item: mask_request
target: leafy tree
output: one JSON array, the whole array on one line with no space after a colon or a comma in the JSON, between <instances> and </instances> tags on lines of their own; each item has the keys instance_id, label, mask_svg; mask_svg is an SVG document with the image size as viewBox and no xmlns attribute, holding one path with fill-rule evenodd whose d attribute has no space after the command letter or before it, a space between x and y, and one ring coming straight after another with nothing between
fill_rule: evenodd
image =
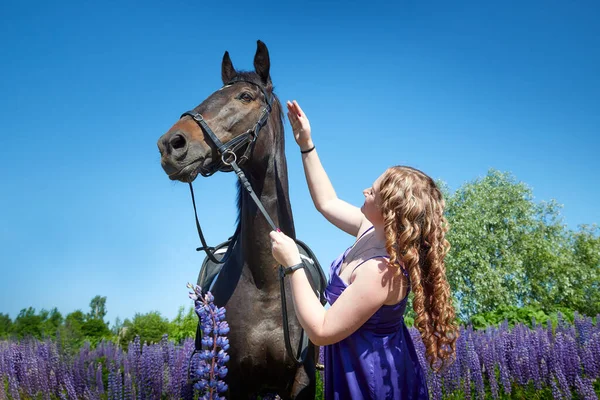
<instances>
[{"instance_id":1,"label":"leafy tree","mask_svg":"<svg viewBox=\"0 0 600 400\"><path fill-rule=\"evenodd\" d=\"M16 318L12 330L20 339L25 337L32 336L36 338L42 338L42 318L40 315L36 315L35 309L31 307L26 309L22 309Z\"/></svg>"},{"instance_id":2,"label":"leafy tree","mask_svg":"<svg viewBox=\"0 0 600 400\"><path fill-rule=\"evenodd\" d=\"M79 348L83 344L84 340L83 326L86 320L86 315L80 310L76 310L67 315L63 326L60 330L60 343L62 347L73 350Z\"/></svg>"},{"instance_id":3,"label":"leafy tree","mask_svg":"<svg viewBox=\"0 0 600 400\"><path fill-rule=\"evenodd\" d=\"M59 328L63 323L63 318L61 313L60 313L55 306L50 312L43 310L39 313L42 317L42 330L43 334L48 336L55 337L56 333Z\"/></svg>"},{"instance_id":4,"label":"leafy tree","mask_svg":"<svg viewBox=\"0 0 600 400\"><path fill-rule=\"evenodd\" d=\"M583 225L578 232L573 233L571 237L571 241L573 248L572 267L569 271L569 277L574 289L573 294L570 298L566 298L561 304L568 307L590 316L600 315L600 231L597 225Z\"/></svg>"},{"instance_id":5,"label":"leafy tree","mask_svg":"<svg viewBox=\"0 0 600 400\"><path fill-rule=\"evenodd\" d=\"M190 307L185 314L185 307L181 306L176 317L170 322L169 337L178 343L189 337L194 337L195 335L198 322L198 318L193 307Z\"/></svg>"},{"instance_id":6,"label":"leafy tree","mask_svg":"<svg viewBox=\"0 0 600 400\"><path fill-rule=\"evenodd\" d=\"M113 327L111 329L112 334L116 336L118 336L120 332L123 327L123 321L118 317L116 317L115 322L113 325Z\"/></svg>"},{"instance_id":7,"label":"leafy tree","mask_svg":"<svg viewBox=\"0 0 600 400\"><path fill-rule=\"evenodd\" d=\"M526 278L523 256L523 248L527 235L533 230L534 212L531 190L508 174L490 170L485 178L463 185L448 199L446 211L450 227L447 237L452 246L447 258L448 279L458 301L458 312L461 317L467 317L479 312L490 311L502 304L517 304L525 296Z\"/></svg>"},{"instance_id":8,"label":"leafy tree","mask_svg":"<svg viewBox=\"0 0 600 400\"><path fill-rule=\"evenodd\" d=\"M600 241L597 227L583 227L577 232L570 231L565 227L560 214L560 206L554 201L535 204L531 189L508 173L490 170L485 177L465 184L447 198L446 214L450 227L447 237L452 246L446 261L449 282L456 298L458 315L464 320L468 320L472 315L492 312L500 307L512 306L521 307L530 305L547 313L568 309L595 316L600 310Z\"/></svg>"},{"instance_id":9,"label":"leafy tree","mask_svg":"<svg viewBox=\"0 0 600 400\"><path fill-rule=\"evenodd\" d=\"M12 330L12 326L13 324L11 319L9 315L8 314L0 313L0 338L8 338Z\"/></svg>"},{"instance_id":10,"label":"leafy tree","mask_svg":"<svg viewBox=\"0 0 600 400\"><path fill-rule=\"evenodd\" d=\"M142 343L146 342L151 343L158 343L161 339L163 334L168 334L170 328L168 319L162 317L158 311L153 311L145 314L136 313L132 321L126 319L123 324L125 332L123 336L123 341L121 342L124 347L137 336L139 336Z\"/></svg>"},{"instance_id":11,"label":"leafy tree","mask_svg":"<svg viewBox=\"0 0 600 400\"><path fill-rule=\"evenodd\" d=\"M106 296L97 295L90 301L90 307L91 309L89 314L89 318L94 319L99 319L103 320L106 315Z\"/></svg>"},{"instance_id":12,"label":"leafy tree","mask_svg":"<svg viewBox=\"0 0 600 400\"><path fill-rule=\"evenodd\" d=\"M110 338L111 334L110 330L107 325L103 320L95 318L90 318L85 321L81 327L81 331L85 339L89 340L92 345L97 344L101 339L106 338Z\"/></svg>"}]
</instances>

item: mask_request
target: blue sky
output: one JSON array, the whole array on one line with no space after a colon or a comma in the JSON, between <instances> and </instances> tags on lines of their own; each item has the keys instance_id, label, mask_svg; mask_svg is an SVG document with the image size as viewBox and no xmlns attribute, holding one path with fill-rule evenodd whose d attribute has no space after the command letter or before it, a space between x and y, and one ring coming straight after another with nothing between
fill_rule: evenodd
<instances>
[{"instance_id":1,"label":"blue sky","mask_svg":"<svg viewBox=\"0 0 600 400\"><path fill-rule=\"evenodd\" d=\"M220 87L220 62L226 49L238 69L251 69L257 39L263 40L270 50L272 79L280 100L297 99L311 120L315 144L339 196L356 205L362 204L362 191L389 165L405 164L417 167L454 188L485 175L489 168L508 171L531 187L537 201L554 199L562 204L565 223L572 229L583 223L599 223L600 73L600 4L594 1L466 2L369 1L363 2L183 2L27 2L0 3L0 118L2 122L0 220L0 310L14 318L23 307L58 308L64 315L78 308L88 312L90 299L96 295L107 296L108 321L157 310L171 320L180 305L188 305L186 282L195 282L203 256L194 250L198 243L187 185L170 182L160 167L156 141L179 117ZM330 225L314 210L305 184L300 157L286 121L287 149L291 198L298 237L311 245L325 268L353 239ZM195 181L201 221L210 243L219 243L233 233L235 218L235 175L220 174Z\"/></svg>"}]
</instances>

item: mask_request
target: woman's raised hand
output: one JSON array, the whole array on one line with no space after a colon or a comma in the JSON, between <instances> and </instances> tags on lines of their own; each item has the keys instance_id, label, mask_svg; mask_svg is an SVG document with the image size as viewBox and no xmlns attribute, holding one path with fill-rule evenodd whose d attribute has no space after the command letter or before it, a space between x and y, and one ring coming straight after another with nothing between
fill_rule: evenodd
<instances>
[{"instance_id":1,"label":"woman's raised hand","mask_svg":"<svg viewBox=\"0 0 600 400\"><path fill-rule=\"evenodd\" d=\"M307 150L313 146L311 135L311 127L308 119L296 101L294 100L293 102L287 101L287 105L288 111L287 115L293 130L294 137L301 150Z\"/></svg>"}]
</instances>

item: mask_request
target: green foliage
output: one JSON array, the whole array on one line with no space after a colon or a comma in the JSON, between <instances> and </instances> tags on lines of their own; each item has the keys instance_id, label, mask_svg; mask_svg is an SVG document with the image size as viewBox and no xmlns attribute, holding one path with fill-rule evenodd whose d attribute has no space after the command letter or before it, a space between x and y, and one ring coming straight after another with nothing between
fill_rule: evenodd
<instances>
[{"instance_id":1,"label":"green foliage","mask_svg":"<svg viewBox=\"0 0 600 400\"><path fill-rule=\"evenodd\" d=\"M490 326L497 326L506 320L511 328L520 323L526 325L532 329L538 324L546 324L549 319L552 323L553 327L556 327L560 313L562 319L570 323L574 321L575 311L560 307L554 310L543 310L534 306L530 306L520 307L503 305L492 311L480 313L472 316L469 322L476 330L484 329Z\"/></svg>"},{"instance_id":2,"label":"green foliage","mask_svg":"<svg viewBox=\"0 0 600 400\"><path fill-rule=\"evenodd\" d=\"M463 318L479 312L490 311L502 304L517 304L525 295L525 273L523 255L524 243L532 230L535 217L531 190L521 183L517 183L511 175L492 170L484 178L464 185L448 199L446 212L451 227L447 237L452 247L447 259L448 278L459 303L459 313Z\"/></svg>"},{"instance_id":3,"label":"green foliage","mask_svg":"<svg viewBox=\"0 0 600 400\"><path fill-rule=\"evenodd\" d=\"M22 309L16 318L13 325L12 329L12 333L16 335L20 339L28 336L32 336L38 338L42 338L42 323L43 319L41 315L37 315L34 308L30 307L26 309Z\"/></svg>"},{"instance_id":4,"label":"green foliage","mask_svg":"<svg viewBox=\"0 0 600 400\"><path fill-rule=\"evenodd\" d=\"M68 352L72 352L81 347L85 340L85 337L83 331L83 327L86 317L84 313L80 310L73 311L65 317L65 322L58 332L58 338L59 346Z\"/></svg>"},{"instance_id":5,"label":"green foliage","mask_svg":"<svg viewBox=\"0 0 600 400\"><path fill-rule=\"evenodd\" d=\"M175 341L176 343L180 343L187 338L195 336L197 325L199 320L193 308L191 306L185 314L185 308L181 306L176 317L169 323L169 338Z\"/></svg>"},{"instance_id":6,"label":"green foliage","mask_svg":"<svg viewBox=\"0 0 600 400\"><path fill-rule=\"evenodd\" d=\"M42 335L51 337L55 338L58 330L63 323L63 317L56 307L48 313L44 313L44 317L42 321ZM42 312L39 313L42 314Z\"/></svg>"},{"instance_id":7,"label":"green foliage","mask_svg":"<svg viewBox=\"0 0 600 400\"><path fill-rule=\"evenodd\" d=\"M106 312L106 296L97 295L90 301L90 312L87 316L91 319L104 319Z\"/></svg>"},{"instance_id":8,"label":"green foliage","mask_svg":"<svg viewBox=\"0 0 600 400\"><path fill-rule=\"evenodd\" d=\"M572 233L571 242L573 249L573 261L571 265L575 268L570 274L572 285L575 289L570 297L564 299L561 303L586 315L593 316L600 313L600 230L598 226L594 225L583 225L578 232Z\"/></svg>"},{"instance_id":9,"label":"green foliage","mask_svg":"<svg viewBox=\"0 0 600 400\"><path fill-rule=\"evenodd\" d=\"M136 313L132 321L126 319L123 324L125 331L121 343L124 347L137 336L140 336L141 343L147 342L150 343L158 343L161 339L163 335L169 333L169 321L165 318L157 311L153 311L145 314Z\"/></svg>"},{"instance_id":10,"label":"green foliage","mask_svg":"<svg viewBox=\"0 0 600 400\"><path fill-rule=\"evenodd\" d=\"M493 311L502 306L534 306L538 308L552 310L563 307L589 315L600 313L600 240L597 227L584 227L578 232L571 232L563 225L558 204L553 202L534 204L532 190L509 174L490 170L485 177L465 184L447 198L446 216L451 227L447 237L452 247L446 259L448 281L455 297L458 316L463 320L468 320L475 315Z\"/></svg>"},{"instance_id":11,"label":"green foliage","mask_svg":"<svg viewBox=\"0 0 600 400\"><path fill-rule=\"evenodd\" d=\"M8 338L10 333L12 330L12 321L9 315L8 314L0 313L0 339L3 338Z\"/></svg>"},{"instance_id":12,"label":"green foliage","mask_svg":"<svg viewBox=\"0 0 600 400\"><path fill-rule=\"evenodd\" d=\"M107 324L103 320L99 319L94 319L92 318L85 321L81 327L81 331L84 337L94 346L104 338L108 339L112 336Z\"/></svg>"}]
</instances>

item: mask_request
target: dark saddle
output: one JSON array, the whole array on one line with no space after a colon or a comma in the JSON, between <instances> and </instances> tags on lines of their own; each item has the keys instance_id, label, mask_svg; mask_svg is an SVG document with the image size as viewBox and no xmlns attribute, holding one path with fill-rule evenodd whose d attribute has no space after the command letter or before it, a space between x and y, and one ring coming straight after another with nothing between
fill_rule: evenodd
<instances>
[{"instance_id":1,"label":"dark saddle","mask_svg":"<svg viewBox=\"0 0 600 400\"><path fill-rule=\"evenodd\" d=\"M307 274L311 283L313 289L323 305L327 302L324 296L324 291L327 285L327 280L319 262L317 258L309 247L302 241L296 239L296 243L302 259L306 267ZM212 262L208 257L205 257L198 276L197 285L201 287L204 294L205 293L212 290L222 269L225 264ZM214 255L220 262L225 255L231 243L233 238L229 238L228 240L220 244L214 248Z\"/></svg>"}]
</instances>

